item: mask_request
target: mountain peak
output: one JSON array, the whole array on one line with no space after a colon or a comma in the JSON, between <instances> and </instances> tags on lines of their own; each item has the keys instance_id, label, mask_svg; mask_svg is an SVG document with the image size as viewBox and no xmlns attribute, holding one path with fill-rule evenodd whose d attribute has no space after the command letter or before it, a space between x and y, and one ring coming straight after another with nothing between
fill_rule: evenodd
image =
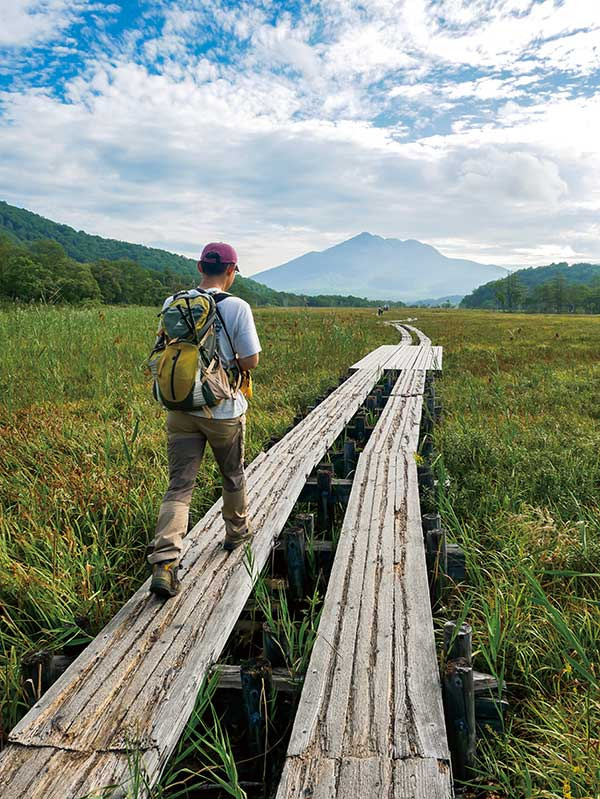
<instances>
[{"instance_id":1,"label":"mountain peak","mask_svg":"<svg viewBox=\"0 0 600 799\"><path fill-rule=\"evenodd\" d=\"M254 275L255 279L272 288L308 294L351 294L368 298L410 301L431 297L467 294L482 283L505 276L507 270L466 260L447 258L432 246L413 239L404 241L394 238L386 238L365 231L319 253L306 254L281 265Z\"/></svg>"},{"instance_id":2,"label":"mountain peak","mask_svg":"<svg viewBox=\"0 0 600 799\"><path fill-rule=\"evenodd\" d=\"M358 234L343 242L340 244L348 244L352 242L365 242L375 240L382 240L383 237L364 231Z\"/></svg>"}]
</instances>

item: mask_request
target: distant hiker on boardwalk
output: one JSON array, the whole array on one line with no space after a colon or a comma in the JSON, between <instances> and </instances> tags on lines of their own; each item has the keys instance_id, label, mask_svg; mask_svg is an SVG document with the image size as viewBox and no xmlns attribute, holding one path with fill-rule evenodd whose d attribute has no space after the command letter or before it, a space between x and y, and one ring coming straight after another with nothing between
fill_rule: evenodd
<instances>
[{"instance_id":1,"label":"distant hiker on boardwalk","mask_svg":"<svg viewBox=\"0 0 600 799\"><path fill-rule=\"evenodd\" d=\"M149 561L152 565L151 592L164 597L174 596L179 588L177 573L183 538L188 528L189 508L197 474L208 441L223 477L223 516L226 532L222 547L230 552L252 536L249 526L243 461L247 396L251 396L250 370L257 366L261 349L250 305L228 293L238 271L236 251L230 245L220 242L205 246L197 266L202 278L198 288L176 293L165 301L161 313L157 340L149 361L154 378L154 395L167 410L169 485L161 504Z\"/></svg>"}]
</instances>

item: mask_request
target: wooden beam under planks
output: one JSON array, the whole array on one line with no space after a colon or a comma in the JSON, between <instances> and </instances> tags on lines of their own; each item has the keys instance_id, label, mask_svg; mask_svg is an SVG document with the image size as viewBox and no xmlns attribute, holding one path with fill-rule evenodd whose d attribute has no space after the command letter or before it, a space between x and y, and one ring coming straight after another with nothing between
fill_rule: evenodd
<instances>
[{"instance_id":1,"label":"wooden beam under planks","mask_svg":"<svg viewBox=\"0 0 600 799\"><path fill-rule=\"evenodd\" d=\"M449 749L447 743L429 597L415 461L426 373L420 368L402 373L359 460L330 578L318 632L296 716L277 799L351 799L386 796L395 799L448 799L453 796Z\"/></svg>"},{"instance_id":2,"label":"wooden beam under planks","mask_svg":"<svg viewBox=\"0 0 600 799\"><path fill-rule=\"evenodd\" d=\"M126 796L131 764L127 753L134 747L140 754L149 786L156 783L191 714L201 682L220 655L251 591L252 583L241 549L229 554L221 549L224 527L218 501L186 537L181 572L182 592L164 603L149 593L146 582L11 732L8 745L0 755L0 796L7 799L76 799L114 784L114 798ZM246 472L251 520L256 534L252 546L255 574L263 567L310 473L370 393L382 373L378 365L354 373L272 448L258 456Z\"/></svg>"}]
</instances>

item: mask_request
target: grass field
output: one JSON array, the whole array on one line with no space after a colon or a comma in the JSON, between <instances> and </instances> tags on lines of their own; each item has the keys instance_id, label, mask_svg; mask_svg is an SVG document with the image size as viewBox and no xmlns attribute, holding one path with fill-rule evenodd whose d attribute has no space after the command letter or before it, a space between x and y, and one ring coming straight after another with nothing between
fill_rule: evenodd
<instances>
[{"instance_id":1,"label":"grass field","mask_svg":"<svg viewBox=\"0 0 600 799\"><path fill-rule=\"evenodd\" d=\"M461 542L467 553L469 582L449 593L437 623L466 612L474 628L477 667L507 680L511 702L507 735L487 742L480 751L481 795L518 798L594 799L600 795L600 700L598 659L600 612L600 448L598 388L600 383L600 320L594 317L525 316L418 309L416 324L445 349L443 378L436 387L444 402L444 419L437 432L440 507L452 538ZM0 329L7 344L0 353L0 434L2 438L0 546L0 666L1 738L26 710L20 666L23 656L32 650L85 640L98 631L145 577L144 552L167 479L162 412L152 401L142 366L153 337L154 310L133 308L71 309L9 309L0 312ZM256 312L264 353L255 381L255 396L249 416L248 459L255 456L271 435L281 434L301 407L308 404L361 356L380 344L397 341L396 331L379 323L373 311L274 309ZM191 515L197 519L214 501L218 482L214 464L209 459L202 469Z\"/></svg>"}]
</instances>

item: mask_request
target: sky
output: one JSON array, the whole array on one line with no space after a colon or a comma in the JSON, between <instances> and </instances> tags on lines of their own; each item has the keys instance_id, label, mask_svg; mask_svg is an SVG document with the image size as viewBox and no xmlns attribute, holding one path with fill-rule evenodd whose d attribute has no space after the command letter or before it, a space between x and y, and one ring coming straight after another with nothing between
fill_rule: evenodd
<instances>
[{"instance_id":1,"label":"sky","mask_svg":"<svg viewBox=\"0 0 600 799\"><path fill-rule=\"evenodd\" d=\"M510 266L547 264L552 261L600 261L600 1L587 0L297 0L291 2L204 0L0 0L0 199L94 234L160 247L194 257L208 240L225 240L236 246L243 275L275 266L311 250L321 250L361 232L431 243L447 255Z\"/></svg>"}]
</instances>

